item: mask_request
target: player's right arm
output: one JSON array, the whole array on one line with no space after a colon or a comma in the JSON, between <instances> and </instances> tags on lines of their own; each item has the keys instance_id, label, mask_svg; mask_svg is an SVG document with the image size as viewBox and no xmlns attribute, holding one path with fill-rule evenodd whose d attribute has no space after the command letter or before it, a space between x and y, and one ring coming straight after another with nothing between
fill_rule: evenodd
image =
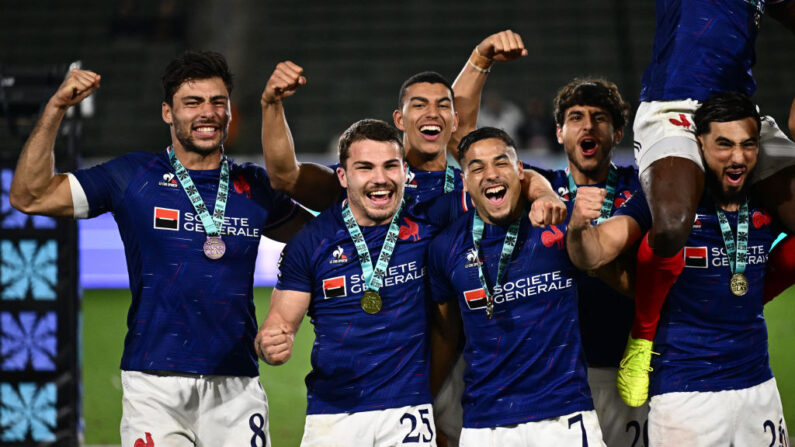
<instances>
[{"instance_id":1,"label":"player's right arm","mask_svg":"<svg viewBox=\"0 0 795 447\"><path fill-rule=\"evenodd\" d=\"M459 117L459 124L448 145L448 151L457 158L457 146L462 138L475 129L481 100L481 94L493 62L498 61L509 61L526 56L528 52L524 45L520 35L510 30L504 30L487 37L477 45L457 77L453 83L454 105Z\"/></svg>"},{"instance_id":2,"label":"player's right arm","mask_svg":"<svg viewBox=\"0 0 795 447\"><path fill-rule=\"evenodd\" d=\"M333 170L319 164L299 162L296 157L294 143L283 109L283 99L293 95L302 86L308 82L303 75L303 68L290 61L278 63L261 96L262 118L261 138L265 164L273 188L284 192L297 201L316 211L322 211L336 202L341 192L341 187Z\"/></svg>"},{"instance_id":3,"label":"player's right arm","mask_svg":"<svg viewBox=\"0 0 795 447\"><path fill-rule=\"evenodd\" d=\"M272 293L268 314L255 338L255 349L259 358L271 365L281 365L288 361L292 354L294 339L304 315L306 314L311 298L310 293L290 290L282 290L275 288Z\"/></svg>"},{"instance_id":4,"label":"player's right arm","mask_svg":"<svg viewBox=\"0 0 795 447\"><path fill-rule=\"evenodd\" d=\"M641 226L632 218L625 215L614 216L595 226L590 223L601 215L601 209L606 193L605 189L592 187L579 187L577 193L567 232L567 250L572 263L580 269L588 271L597 269L614 260L641 237Z\"/></svg>"},{"instance_id":5,"label":"player's right arm","mask_svg":"<svg viewBox=\"0 0 795 447\"><path fill-rule=\"evenodd\" d=\"M25 144L19 158L9 192L9 202L15 208L25 213L53 216L72 217L74 213L71 191L67 175L54 173L54 146L59 127L69 107L79 103L99 88L101 76L88 70L73 69L45 106L43 113Z\"/></svg>"}]
</instances>

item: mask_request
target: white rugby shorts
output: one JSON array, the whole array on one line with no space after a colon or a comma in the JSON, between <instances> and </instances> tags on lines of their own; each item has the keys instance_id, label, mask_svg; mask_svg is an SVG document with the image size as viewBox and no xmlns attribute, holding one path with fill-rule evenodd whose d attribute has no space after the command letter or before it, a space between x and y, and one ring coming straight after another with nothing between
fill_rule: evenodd
<instances>
[{"instance_id":1,"label":"white rugby shorts","mask_svg":"<svg viewBox=\"0 0 795 447\"><path fill-rule=\"evenodd\" d=\"M746 389L714 392L677 392L658 395L651 398L649 417L649 431L650 447L672 446L706 447L711 446L772 446L788 445L787 431L781 402L775 379L771 379L763 383Z\"/></svg>"},{"instance_id":2,"label":"white rugby shorts","mask_svg":"<svg viewBox=\"0 0 795 447\"><path fill-rule=\"evenodd\" d=\"M433 415L433 409L431 404L352 413L324 414L307 415L301 447L355 447L421 446L436 447L436 433Z\"/></svg>"},{"instance_id":3,"label":"white rugby shorts","mask_svg":"<svg viewBox=\"0 0 795 447\"><path fill-rule=\"evenodd\" d=\"M540 447L557 446L574 447L587 446L592 447L605 446L602 436L596 411L574 413L554 418L508 426L488 428L463 428L460 440L460 447L510 446L515 447Z\"/></svg>"},{"instance_id":4,"label":"white rugby shorts","mask_svg":"<svg viewBox=\"0 0 795 447\"><path fill-rule=\"evenodd\" d=\"M695 163L703 170L703 161L696 142L693 114L700 104L697 100L685 99L687 100L642 102L638 108L633 125L635 160L641 174L654 162L665 157L677 157L689 159ZM763 115L760 133L760 150L753 182L764 179L785 167L795 164L795 144L781 131L772 117Z\"/></svg>"},{"instance_id":5,"label":"white rugby shorts","mask_svg":"<svg viewBox=\"0 0 795 447\"><path fill-rule=\"evenodd\" d=\"M648 446L648 427L647 423L649 408L648 401L639 407L631 407L625 404L619 395L616 382L618 368L598 368L588 367L588 381L603 437L607 446Z\"/></svg>"},{"instance_id":6,"label":"white rugby shorts","mask_svg":"<svg viewBox=\"0 0 795 447\"><path fill-rule=\"evenodd\" d=\"M267 397L257 377L215 376L185 374L165 372L161 373L147 373L136 371L121 371L122 393L121 446L132 447L137 445L179 447L196 447L270 446Z\"/></svg>"}]
</instances>

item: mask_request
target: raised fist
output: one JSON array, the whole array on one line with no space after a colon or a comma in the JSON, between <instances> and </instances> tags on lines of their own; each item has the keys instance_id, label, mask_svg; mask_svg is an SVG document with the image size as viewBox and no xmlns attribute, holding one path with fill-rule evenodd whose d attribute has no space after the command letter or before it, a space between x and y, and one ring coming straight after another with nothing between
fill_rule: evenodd
<instances>
[{"instance_id":1,"label":"raised fist","mask_svg":"<svg viewBox=\"0 0 795 447\"><path fill-rule=\"evenodd\" d=\"M84 99L90 95L100 87L100 75L87 70L73 69L69 73L65 79L51 99L51 104L59 108L64 109L79 103Z\"/></svg>"},{"instance_id":2,"label":"raised fist","mask_svg":"<svg viewBox=\"0 0 795 447\"><path fill-rule=\"evenodd\" d=\"M279 101L294 94L299 87L306 84L307 80L303 75L303 68L290 61L285 61L278 64L268 81L262 95L261 101L262 105L271 104Z\"/></svg>"}]
</instances>

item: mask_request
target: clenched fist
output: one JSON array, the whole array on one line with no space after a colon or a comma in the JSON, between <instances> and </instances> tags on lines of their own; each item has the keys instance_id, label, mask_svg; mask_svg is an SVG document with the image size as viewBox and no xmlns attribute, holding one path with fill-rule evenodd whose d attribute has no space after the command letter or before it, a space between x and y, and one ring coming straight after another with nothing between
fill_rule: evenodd
<instances>
[{"instance_id":1,"label":"clenched fist","mask_svg":"<svg viewBox=\"0 0 795 447\"><path fill-rule=\"evenodd\" d=\"M262 95L261 100L262 105L272 104L281 100L294 94L299 87L306 84L307 80L303 75L303 68L290 61L285 61L278 64L268 81Z\"/></svg>"}]
</instances>

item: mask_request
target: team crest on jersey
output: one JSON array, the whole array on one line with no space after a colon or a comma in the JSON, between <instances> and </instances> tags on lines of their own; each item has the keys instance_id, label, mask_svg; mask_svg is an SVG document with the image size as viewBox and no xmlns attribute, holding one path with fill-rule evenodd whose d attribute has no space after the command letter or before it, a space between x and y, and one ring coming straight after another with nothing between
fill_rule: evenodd
<instances>
[{"instance_id":1,"label":"team crest on jersey","mask_svg":"<svg viewBox=\"0 0 795 447\"><path fill-rule=\"evenodd\" d=\"M763 210L758 210L753 212L752 218L753 228L758 229L763 228L769 225L772 221L770 214Z\"/></svg>"},{"instance_id":2,"label":"team crest on jersey","mask_svg":"<svg viewBox=\"0 0 795 447\"><path fill-rule=\"evenodd\" d=\"M339 245L333 250L332 254L333 258L328 262L331 264L348 263L348 256L344 253L344 249Z\"/></svg>"},{"instance_id":3,"label":"team crest on jersey","mask_svg":"<svg viewBox=\"0 0 795 447\"><path fill-rule=\"evenodd\" d=\"M480 309L486 307L487 297L484 288L480 288L478 289L469 290L464 292L464 296L467 307L471 310Z\"/></svg>"},{"instance_id":4,"label":"team crest on jersey","mask_svg":"<svg viewBox=\"0 0 795 447\"><path fill-rule=\"evenodd\" d=\"M702 223L700 217L701 216L697 213L696 212L694 219L693 226L692 224L692 229L701 229L702 227Z\"/></svg>"},{"instance_id":5,"label":"team crest on jersey","mask_svg":"<svg viewBox=\"0 0 795 447\"><path fill-rule=\"evenodd\" d=\"M323 291L325 299L343 297L347 296L346 281L346 276L340 276L323 280Z\"/></svg>"},{"instance_id":6,"label":"team crest on jersey","mask_svg":"<svg viewBox=\"0 0 795 447\"><path fill-rule=\"evenodd\" d=\"M632 195L630 191L628 190L624 190L616 196L615 200L614 200L613 204L615 208L619 208L630 199Z\"/></svg>"},{"instance_id":7,"label":"team crest on jersey","mask_svg":"<svg viewBox=\"0 0 795 447\"><path fill-rule=\"evenodd\" d=\"M684 252L685 266L693 268L708 268L708 250L706 246L698 247L688 247L684 247Z\"/></svg>"},{"instance_id":8,"label":"team crest on jersey","mask_svg":"<svg viewBox=\"0 0 795 447\"><path fill-rule=\"evenodd\" d=\"M564 234L557 226L553 225L549 225L548 230L544 231L541 236L541 240L545 247L549 247L556 246L557 249L561 250L563 247Z\"/></svg>"},{"instance_id":9,"label":"team crest on jersey","mask_svg":"<svg viewBox=\"0 0 795 447\"><path fill-rule=\"evenodd\" d=\"M407 217L406 217L403 219L406 225L401 225L399 229L398 238L402 240L410 239L413 241L420 241L419 229L419 225L415 222Z\"/></svg>"},{"instance_id":10,"label":"team crest on jersey","mask_svg":"<svg viewBox=\"0 0 795 447\"><path fill-rule=\"evenodd\" d=\"M468 268L476 267L482 264L479 258L477 250L473 247L466 252L466 259L467 263L463 267Z\"/></svg>"},{"instance_id":11,"label":"team crest on jersey","mask_svg":"<svg viewBox=\"0 0 795 447\"><path fill-rule=\"evenodd\" d=\"M158 186L163 186L171 188L178 188L178 182L176 178L174 173L167 172L162 175L162 180L158 182Z\"/></svg>"},{"instance_id":12,"label":"team crest on jersey","mask_svg":"<svg viewBox=\"0 0 795 447\"><path fill-rule=\"evenodd\" d=\"M176 209L170 209L166 208L154 207L154 223L153 225L155 229L160 229L164 230L179 231L180 211Z\"/></svg>"},{"instance_id":13,"label":"team crest on jersey","mask_svg":"<svg viewBox=\"0 0 795 447\"><path fill-rule=\"evenodd\" d=\"M674 118L669 118L669 122L675 126L680 127L686 128L690 128L692 125L690 121L688 119L687 115L679 112L678 117Z\"/></svg>"},{"instance_id":14,"label":"team crest on jersey","mask_svg":"<svg viewBox=\"0 0 795 447\"><path fill-rule=\"evenodd\" d=\"M407 168L407 172L406 173L407 175L405 185L406 188L412 188L416 189L418 185L415 179L415 174L411 170Z\"/></svg>"},{"instance_id":15,"label":"team crest on jersey","mask_svg":"<svg viewBox=\"0 0 795 447\"><path fill-rule=\"evenodd\" d=\"M251 198L251 187L242 174L233 179L233 185L234 189L237 194L245 194L246 198Z\"/></svg>"}]
</instances>

